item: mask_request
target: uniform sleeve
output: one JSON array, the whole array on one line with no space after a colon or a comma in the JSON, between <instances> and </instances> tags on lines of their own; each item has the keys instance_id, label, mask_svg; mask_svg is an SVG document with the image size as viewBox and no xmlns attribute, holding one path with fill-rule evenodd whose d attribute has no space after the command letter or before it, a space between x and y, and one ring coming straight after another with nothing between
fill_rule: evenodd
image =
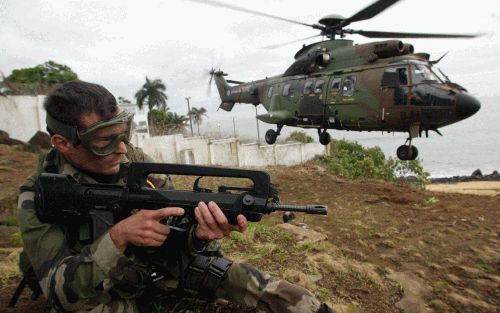
<instances>
[{"instance_id":1,"label":"uniform sleeve","mask_svg":"<svg viewBox=\"0 0 500 313\"><path fill-rule=\"evenodd\" d=\"M72 254L67 244L66 237L61 227L55 225L42 223L38 219L35 212L34 193L30 191L25 191L20 194L18 205L18 219L24 244L24 249L28 256L39 280L40 285L45 296L53 306L62 311L74 311L88 306L90 302L99 301L113 285L112 281L119 280L123 275L123 270L130 261L115 246L107 232L91 244L83 247L79 254Z\"/></svg>"}]
</instances>

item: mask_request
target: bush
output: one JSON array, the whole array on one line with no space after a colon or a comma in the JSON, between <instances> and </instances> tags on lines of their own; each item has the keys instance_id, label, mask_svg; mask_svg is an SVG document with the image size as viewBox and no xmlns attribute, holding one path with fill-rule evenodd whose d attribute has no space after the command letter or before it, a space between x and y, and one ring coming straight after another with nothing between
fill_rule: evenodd
<instances>
[{"instance_id":1,"label":"bush","mask_svg":"<svg viewBox=\"0 0 500 313\"><path fill-rule=\"evenodd\" d=\"M307 134L303 131L294 131L288 136L287 141L297 141L303 143L311 143L314 141L312 137Z\"/></svg>"},{"instance_id":2,"label":"bush","mask_svg":"<svg viewBox=\"0 0 500 313\"><path fill-rule=\"evenodd\" d=\"M349 179L370 178L382 179L388 181L406 181L409 176L415 176L418 184L423 185L427 183L429 174L425 172L419 160L409 161L403 161L390 158L387 160L384 154L379 147L369 148L365 148L356 142L351 142L343 140L332 142L331 149L331 156L323 157L322 158L329 170L337 176Z\"/></svg>"}]
</instances>

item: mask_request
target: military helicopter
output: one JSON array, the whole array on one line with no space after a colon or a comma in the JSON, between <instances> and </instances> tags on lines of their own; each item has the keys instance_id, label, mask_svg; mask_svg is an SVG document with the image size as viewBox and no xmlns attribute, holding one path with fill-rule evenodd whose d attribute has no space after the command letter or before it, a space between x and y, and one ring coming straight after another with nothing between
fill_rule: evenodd
<instances>
[{"instance_id":1,"label":"military helicopter","mask_svg":"<svg viewBox=\"0 0 500 313\"><path fill-rule=\"evenodd\" d=\"M480 109L480 102L468 93L466 89L451 80L435 66L444 56L432 62L428 53L415 53L412 45L398 40L387 40L355 45L352 40L343 39L347 35L356 34L370 38L474 38L477 34L440 34L370 31L346 29L351 23L372 18L400 0L379 0L347 18L334 14L325 16L316 24L308 24L212 0L191 0L198 2L302 25L318 30L327 40L303 46L295 55L295 61L280 75L256 81L246 82L225 79L226 73L220 70L211 70L211 76L215 81L221 100L220 109L231 111L236 103L262 104L268 112L257 116L260 121L277 125L277 130L269 129L264 136L267 144L274 144L283 127L287 126L317 129L320 143L327 146L331 139L327 129L359 131L407 132L409 136L405 143L397 148L397 157L402 160L415 160L419 151L412 143L413 138L422 136L423 131L428 138L430 130L442 136L440 128L470 117Z\"/></svg>"}]
</instances>

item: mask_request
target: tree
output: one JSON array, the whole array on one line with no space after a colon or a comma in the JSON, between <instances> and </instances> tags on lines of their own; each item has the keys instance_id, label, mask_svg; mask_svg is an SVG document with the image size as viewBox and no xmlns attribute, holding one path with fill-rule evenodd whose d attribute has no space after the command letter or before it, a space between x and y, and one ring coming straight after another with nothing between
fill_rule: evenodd
<instances>
[{"instance_id":1,"label":"tree","mask_svg":"<svg viewBox=\"0 0 500 313\"><path fill-rule=\"evenodd\" d=\"M162 135L179 133L183 132L187 122L188 118L183 115L179 115L176 113L153 109L148 113L148 117L152 123L150 124L152 133L154 135Z\"/></svg>"},{"instance_id":2,"label":"tree","mask_svg":"<svg viewBox=\"0 0 500 313\"><path fill-rule=\"evenodd\" d=\"M118 98L118 104L122 104L124 105L131 104L131 101L128 99L124 97L120 96Z\"/></svg>"},{"instance_id":3,"label":"tree","mask_svg":"<svg viewBox=\"0 0 500 313\"><path fill-rule=\"evenodd\" d=\"M10 75L4 79L3 85L9 89L10 89L11 93L18 94L24 94L28 93L43 94L47 93L50 88L55 85L78 79L77 75L71 68L66 65L57 63L53 61L49 61L31 68L14 69Z\"/></svg>"},{"instance_id":4,"label":"tree","mask_svg":"<svg viewBox=\"0 0 500 313\"><path fill-rule=\"evenodd\" d=\"M168 124L169 133L182 133L187 124L188 119L189 118L183 115L179 115L176 113L168 112Z\"/></svg>"},{"instance_id":5,"label":"tree","mask_svg":"<svg viewBox=\"0 0 500 313\"><path fill-rule=\"evenodd\" d=\"M203 107L199 108L193 107L188 114L188 116L191 116L194 120L194 121L197 126L198 137L200 135L199 126L202 122L204 116L206 116L207 110Z\"/></svg>"},{"instance_id":6,"label":"tree","mask_svg":"<svg viewBox=\"0 0 500 313\"><path fill-rule=\"evenodd\" d=\"M168 111L167 103L168 97L165 92L166 90L166 86L160 79L150 80L146 76L146 81L140 90L137 91L135 95L139 109L141 109L146 102L150 111L155 108L159 108L164 111Z\"/></svg>"},{"instance_id":7,"label":"tree","mask_svg":"<svg viewBox=\"0 0 500 313\"><path fill-rule=\"evenodd\" d=\"M152 114L150 114L154 108L158 108L165 112L169 110L167 106L167 100L168 98L165 92L166 90L166 85L159 79L150 80L146 75L146 81L140 90L136 92L135 96L139 109L142 109L145 103L147 103L149 110L148 117L150 126L154 126L153 123L153 119L151 119Z\"/></svg>"}]
</instances>

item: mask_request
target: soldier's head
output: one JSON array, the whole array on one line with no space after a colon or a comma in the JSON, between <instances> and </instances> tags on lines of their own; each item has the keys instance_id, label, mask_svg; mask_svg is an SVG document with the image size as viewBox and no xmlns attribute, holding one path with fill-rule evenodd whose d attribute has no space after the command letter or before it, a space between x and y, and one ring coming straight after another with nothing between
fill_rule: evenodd
<instances>
[{"instance_id":1,"label":"soldier's head","mask_svg":"<svg viewBox=\"0 0 500 313\"><path fill-rule=\"evenodd\" d=\"M46 99L44 105L47 112L47 129L51 136L51 141L55 148L59 150L72 165L82 170L94 173L108 175L117 173L121 159L127 151L125 143L129 140L132 115L119 110L115 97L105 88L99 85L80 81L72 81L62 85L49 94Z\"/></svg>"}]
</instances>

